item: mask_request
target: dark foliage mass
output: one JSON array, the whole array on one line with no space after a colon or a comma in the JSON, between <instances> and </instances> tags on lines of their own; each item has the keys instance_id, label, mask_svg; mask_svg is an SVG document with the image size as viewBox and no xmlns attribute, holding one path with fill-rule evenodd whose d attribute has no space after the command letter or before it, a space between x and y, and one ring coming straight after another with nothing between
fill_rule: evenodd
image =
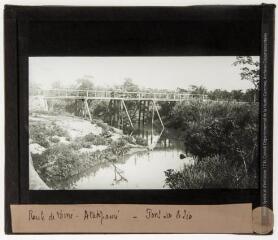
<instances>
[{"instance_id":1,"label":"dark foliage mass","mask_svg":"<svg viewBox=\"0 0 278 240\"><path fill-rule=\"evenodd\" d=\"M166 172L166 184L172 188L189 188L218 187L241 188L256 187L256 183L258 179L257 165L258 155L258 105L255 103L250 104L218 103L211 103L193 102L189 104L181 103L176 105L172 112L172 120L169 126L179 128L182 132L184 142L187 153L192 155L196 158L194 166L185 166L182 171L174 171L170 170Z\"/></svg>"}]
</instances>

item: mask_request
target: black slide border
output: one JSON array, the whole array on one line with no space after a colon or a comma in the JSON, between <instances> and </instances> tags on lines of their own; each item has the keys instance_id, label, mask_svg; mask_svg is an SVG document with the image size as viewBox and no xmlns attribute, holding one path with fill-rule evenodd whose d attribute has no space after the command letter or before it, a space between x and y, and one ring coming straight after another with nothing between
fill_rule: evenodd
<instances>
[{"instance_id":1,"label":"black slide border","mask_svg":"<svg viewBox=\"0 0 278 240\"><path fill-rule=\"evenodd\" d=\"M6 157L5 166L5 233L12 233L9 205L13 203L69 204L80 203L126 203L171 204L215 204L252 202L254 207L262 205L262 186L258 189L244 189L240 190L226 189L180 190L111 190L45 191L28 191L28 184L28 80L28 56L196 56L200 55L213 56L260 55L263 51L264 47L261 40L264 29L269 32L267 63L268 69L267 105L268 113L267 129L268 148L267 152L268 190L268 206L272 209L272 130L273 52L273 45L274 5L262 5L258 6L203 6L181 7L33 7L5 6L5 27L4 31L5 43L5 150Z\"/></svg>"}]
</instances>

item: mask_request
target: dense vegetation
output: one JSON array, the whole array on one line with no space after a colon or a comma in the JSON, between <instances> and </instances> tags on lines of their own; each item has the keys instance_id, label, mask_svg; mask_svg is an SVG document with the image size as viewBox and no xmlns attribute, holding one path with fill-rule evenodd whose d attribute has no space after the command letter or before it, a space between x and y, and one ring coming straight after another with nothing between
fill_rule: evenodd
<instances>
[{"instance_id":1,"label":"dense vegetation","mask_svg":"<svg viewBox=\"0 0 278 240\"><path fill-rule=\"evenodd\" d=\"M255 187L258 179L258 118L258 104L254 103L241 104L227 103L205 103L196 101L189 104L184 103L180 103L175 106L171 113L172 122L168 122L168 127L180 128L187 153L194 156L196 159L195 164L191 166L185 166L182 171L167 170L166 175L166 184L171 188L200 188L229 187L242 188Z\"/></svg>"},{"instance_id":2,"label":"dense vegetation","mask_svg":"<svg viewBox=\"0 0 278 240\"><path fill-rule=\"evenodd\" d=\"M30 143L37 144L44 148L43 152L33 153L32 156L33 164L35 169L44 182L52 189L69 189L74 187L75 182L79 180L79 178L85 175L87 171L92 171L99 167L108 163L112 164L115 162L121 161L121 157L132 147L141 145L146 146L145 141L139 137L134 138L132 137L117 133L115 129L100 120L93 120L93 124L95 124L103 130L100 135L90 133L84 136L71 139L67 131L59 126L54 122L30 121ZM96 147L100 146L101 148L95 151L90 151L92 146ZM112 140L113 133L118 135L118 139ZM65 141L60 141L62 137Z\"/></svg>"},{"instance_id":3,"label":"dense vegetation","mask_svg":"<svg viewBox=\"0 0 278 240\"><path fill-rule=\"evenodd\" d=\"M119 156L128 150L123 145L127 143L123 140L118 141L120 142L114 144L107 149L100 151L98 150L94 152L80 153L79 151L83 146L78 144L73 143L69 145L60 143L53 145L41 154L33 154L33 163L36 170L45 183L50 187L54 189L65 189L72 188L72 183L71 178L75 177L77 181L85 172L98 165L117 160L117 156ZM76 178L79 174L80 176Z\"/></svg>"}]
</instances>

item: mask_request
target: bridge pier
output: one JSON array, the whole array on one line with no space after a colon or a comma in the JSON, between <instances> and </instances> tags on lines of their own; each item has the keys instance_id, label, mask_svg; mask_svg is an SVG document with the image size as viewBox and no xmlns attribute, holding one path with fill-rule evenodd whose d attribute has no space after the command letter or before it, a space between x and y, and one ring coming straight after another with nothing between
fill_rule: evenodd
<instances>
[{"instance_id":1,"label":"bridge pier","mask_svg":"<svg viewBox=\"0 0 278 240\"><path fill-rule=\"evenodd\" d=\"M124 100L122 99L118 99L116 100L110 100L108 107L109 115L110 115L110 119L109 121L111 126L118 126L116 127L122 126L123 129L124 127L124 111L128 119L129 124L134 130L134 126L132 122L131 118Z\"/></svg>"},{"instance_id":2,"label":"bridge pier","mask_svg":"<svg viewBox=\"0 0 278 240\"><path fill-rule=\"evenodd\" d=\"M141 102L143 103L143 108L142 119L142 123L144 129L145 121L145 115L146 105L146 101Z\"/></svg>"},{"instance_id":3,"label":"bridge pier","mask_svg":"<svg viewBox=\"0 0 278 240\"><path fill-rule=\"evenodd\" d=\"M48 104L47 102L48 106L48 111L52 112L54 109L54 105L53 100L48 100Z\"/></svg>"},{"instance_id":4,"label":"bridge pier","mask_svg":"<svg viewBox=\"0 0 278 240\"><path fill-rule=\"evenodd\" d=\"M85 118L86 116L86 111L89 117L90 121L92 121L92 118L88 103L88 99L86 98L84 99L85 111Z\"/></svg>"},{"instance_id":5,"label":"bridge pier","mask_svg":"<svg viewBox=\"0 0 278 240\"><path fill-rule=\"evenodd\" d=\"M110 100L108 106L108 112L111 113L112 109L113 100ZM112 115L113 117L112 113L108 118L108 120L110 123L111 126L112 124Z\"/></svg>"},{"instance_id":6,"label":"bridge pier","mask_svg":"<svg viewBox=\"0 0 278 240\"><path fill-rule=\"evenodd\" d=\"M154 104L152 101L152 116L151 120L152 130L152 137L154 133L153 129L154 119ZM151 138L151 142L152 144L152 140Z\"/></svg>"},{"instance_id":7,"label":"bridge pier","mask_svg":"<svg viewBox=\"0 0 278 240\"><path fill-rule=\"evenodd\" d=\"M129 114L127 108L123 99L121 100L122 102L122 104L124 108L128 118L130 124L133 129L134 129L134 127Z\"/></svg>"},{"instance_id":8,"label":"bridge pier","mask_svg":"<svg viewBox=\"0 0 278 240\"><path fill-rule=\"evenodd\" d=\"M147 101L147 119L150 119L150 101Z\"/></svg>"},{"instance_id":9,"label":"bridge pier","mask_svg":"<svg viewBox=\"0 0 278 240\"><path fill-rule=\"evenodd\" d=\"M118 110L119 112L118 105L118 101L116 100L114 100L114 104L115 108L114 109L115 123L116 127L118 127Z\"/></svg>"},{"instance_id":10,"label":"bridge pier","mask_svg":"<svg viewBox=\"0 0 278 240\"><path fill-rule=\"evenodd\" d=\"M48 107L47 101L46 98L45 98L42 96L40 96L39 99L41 106L42 104L43 110L47 112L49 110Z\"/></svg>"},{"instance_id":11,"label":"bridge pier","mask_svg":"<svg viewBox=\"0 0 278 240\"><path fill-rule=\"evenodd\" d=\"M117 122L117 127L119 127L120 123L120 101L116 101L116 118L117 119L116 122L117 120L116 124Z\"/></svg>"},{"instance_id":12,"label":"bridge pier","mask_svg":"<svg viewBox=\"0 0 278 240\"><path fill-rule=\"evenodd\" d=\"M159 111L156 104L155 100L153 100L153 105L157 113L159 119L162 126L163 131L165 128L163 122L159 113Z\"/></svg>"},{"instance_id":13,"label":"bridge pier","mask_svg":"<svg viewBox=\"0 0 278 240\"><path fill-rule=\"evenodd\" d=\"M139 113L138 111L138 127L140 130L141 116L141 101L140 99L138 105L139 103L138 107L139 105L138 109Z\"/></svg>"},{"instance_id":14,"label":"bridge pier","mask_svg":"<svg viewBox=\"0 0 278 240\"><path fill-rule=\"evenodd\" d=\"M156 113L163 129L165 128L159 112L158 108L154 99L145 101L140 100L138 104L138 127L140 130L141 126L145 127L144 126L147 120L151 118L152 132L153 135L154 116L156 111ZM152 104L152 108L150 112L150 109L150 101ZM151 113L151 117L150 115Z\"/></svg>"}]
</instances>

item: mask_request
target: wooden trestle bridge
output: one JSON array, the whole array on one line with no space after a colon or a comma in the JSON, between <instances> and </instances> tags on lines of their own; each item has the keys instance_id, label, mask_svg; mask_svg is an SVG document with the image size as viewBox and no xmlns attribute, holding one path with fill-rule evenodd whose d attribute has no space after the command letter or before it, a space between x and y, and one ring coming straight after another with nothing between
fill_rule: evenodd
<instances>
[{"instance_id":1,"label":"wooden trestle bridge","mask_svg":"<svg viewBox=\"0 0 278 240\"><path fill-rule=\"evenodd\" d=\"M118 91L120 90L110 91L80 90L69 89L30 89L30 97L35 98L39 98L42 102L46 111L48 111L48 101L56 99L65 99L80 100L84 104L85 114L85 118L87 115L91 121L92 119L92 114L89 107L88 101L97 100L109 100L109 108L114 110L118 122L121 116L123 122L122 113L123 109L127 116L130 125L133 129L134 127L129 111L125 102L128 101L138 102L138 107L135 112L138 111L139 127L141 118L144 124L145 116L145 109L150 113L150 106L152 106L151 110L152 114L152 125L154 118L154 113L156 112L161 124L164 130L164 125L160 116L158 106L157 108L156 102L176 102L197 100L200 101L207 101L207 95L199 94L194 94L171 92L142 92L140 91L136 92Z\"/></svg>"}]
</instances>

